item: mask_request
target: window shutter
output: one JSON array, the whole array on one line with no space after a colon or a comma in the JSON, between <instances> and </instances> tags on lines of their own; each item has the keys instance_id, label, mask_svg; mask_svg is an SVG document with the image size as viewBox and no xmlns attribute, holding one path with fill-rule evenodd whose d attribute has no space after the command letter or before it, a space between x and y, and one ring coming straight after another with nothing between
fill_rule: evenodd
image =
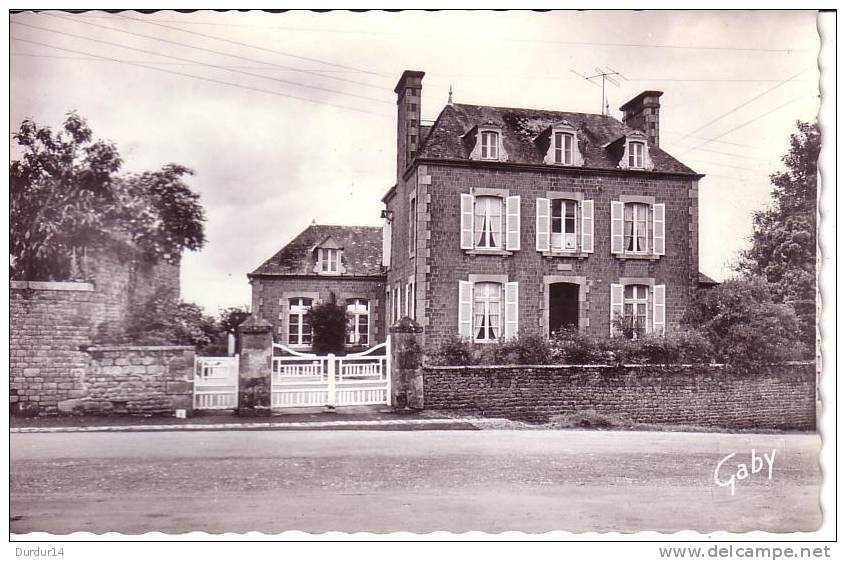
<instances>
[{"instance_id":1,"label":"window shutter","mask_svg":"<svg viewBox=\"0 0 846 561\"><path fill-rule=\"evenodd\" d=\"M624 227L623 229L624 204L619 201L611 201L611 254L622 254L624 245L623 238Z\"/></svg>"},{"instance_id":2,"label":"window shutter","mask_svg":"<svg viewBox=\"0 0 846 561\"><path fill-rule=\"evenodd\" d=\"M585 253L592 253L594 250L594 236L593 225L594 207L593 200L583 200L581 204L581 230L582 234L581 251Z\"/></svg>"},{"instance_id":3,"label":"window shutter","mask_svg":"<svg viewBox=\"0 0 846 561\"><path fill-rule=\"evenodd\" d=\"M619 333L619 330L615 328L614 322L623 316L624 285L620 284L610 284L610 332L612 336Z\"/></svg>"},{"instance_id":4,"label":"window shutter","mask_svg":"<svg viewBox=\"0 0 846 561\"><path fill-rule=\"evenodd\" d=\"M666 307L665 303L666 295L666 289L665 285L655 285L653 291L653 333L660 335L664 334L666 326Z\"/></svg>"},{"instance_id":5,"label":"window shutter","mask_svg":"<svg viewBox=\"0 0 846 561\"><path fill-rule=\"evenodd\" d=\"M665 204L655 204L652 206L653 218L653 253L656 255L665 255Z\"/></svg>"},{"instance_id":6,"label":"window shutter","mask_svg":"<svg viewBox=\"0 0 846 561\"><path fill-rule=\"evenodd\" d=\"M467 281L459 281L459 295L458 318L458 331L460 336L468 338L472 337L472 315L473 293L473 284Z\"/></svg>"},{"instance_id":7,"label":"window shutter","mask_svg":"<svg viewBox=\"0 0 846 561\"><path fill-rule=\"evenodd\" d=\"M505 324L504 322L505 330L504 332L506 341L515 337L518 335L518 325L519 309L518 298L519 294L517 282L509 282L505 284Z\"/></svg>"},{"instance_id":8,"label":"window shutter","mask_svg":"<svg viewBox=\"0 0 846 561\"><path fill-rule=\"evenodd\" d=\"M383 237L382 244L382 263L386 268L391 266L391 226L390 222L385 221L382 230Z\"/></svg>"},{"instance_id":9,"label":"window shutter","mask_svg":"<svg viewBox=\"0 0 846 561\"><path fill-rule=\"evenodd\" d=\"M537 198L536 225L536 250L542 252L550 251L550 200L546 198Z\"/></svg>"},{"instance_id":10,"label":"window shutter","mask_svg":"<svg viewBox=\"0 0 846 561\"><path fill-rule=\"evenodd\" d=\"M474 199L473 195L467 194L460 194L461 228L461 236L460 245L461 249L473 249L474 245L474 226L473 222L474 214Z\"/></svg>"},{"instance_id":11,"label":"window shutter","mask_svg":"<svg viewBox=\"0 0 846 561\"><path fill-rule=\"evenodd\" d=\"M515 251L520 250L520 196L510 196L506 198L506 250Z\"/></svg>"},{"instance_id":12,"label":"window shutter","mask_svg":"<svg viewBox=\"0 0 846 561\"><path fill-rule=\"evenodd\" d=\"M404 316L410 317L410 286L407 282L404 288Z\"/></svg>"}]
</instances>

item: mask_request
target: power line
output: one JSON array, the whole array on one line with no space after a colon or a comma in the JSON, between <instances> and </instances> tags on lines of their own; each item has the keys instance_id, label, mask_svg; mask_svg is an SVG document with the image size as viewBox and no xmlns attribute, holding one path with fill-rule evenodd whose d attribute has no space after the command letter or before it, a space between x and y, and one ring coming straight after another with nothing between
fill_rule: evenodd
<instances>
[{"instance_id":1,"label":"power line","mask_svg":"<svg viewBox=\"0 0 846 561\"><path fill-rule=\"evenodd\" d=\"M778 160L775 159L752 156L746 154L742 154L727 152L704 148L698 148L697 151L699 151L723 155L739 158L756 160L774 163Z\"/></svg>"},{"instance_id":2,"label":"power line","mask_svg":"<svg viewBox=\"0 0 846 561\"><path fill-rule=\"evenodd\" d=\"M743 170L759 173L769 173L768 170L752 168L727 164L720 163L705 159L703 159L697 156L692 156L688 158L694 160L695 160L703 163L707 165L714 165L727 168Z\"/></svg>"},{"instance_id":3,"label":"power line","mask_svg":"<svg viewBox=\"0 0 846 561\"><path fill-rule=\"evenodd\" d=\"M795 52L803 52L810 49L793 49L785 48L777 49L754 47L735 47L691 45L627 43L551 40L508 37L497 37L497 41L591 46L627 48L657 48L695 50L741 51L778 53L787 54ZM184 25L202 25L228 27L240 27L270 29L292 31L352 34L395 36L406 37L419 37L463 41L464 37L439 34L411 34L399 32L352 30L282 26L271 26L252 24L247 24L174 20L156 20L165 23L174 23ZM83 15L84 18L99 19L115 19L117 18L105 16ZM126 17L119 14L114 14L120 17Z\"/></svg>"},{"instance_id":4,"label":"power line","mask_svg":"<svg viewBox=\"0 0 846 561\"><path fill-rule=\"evenodd\" d=\"M700 126L698 128L683 136L679 141L684 140L690 136L706 128L710 125L739 110L756 100L773 91L808 71L806 69L786 79L781 81L774 86L749 99L737 106Z\"/></svg>"},{"instance_id":5,"label":"power line","mask_svg":"<svg viewBox=\"0 0 846 561\"><path fill-rule=\"evenodd\" d=\"M300 70L270 62L263 61L230 53L219 51L181 42L107 26L89 22L83 21L78 18L73 18L51 14L40 14L46 16L100 28L147 39L154 40L187 48L209 52L215 54L252 62L281 68L286 70L297 71L327 79L350 83L374 89L385 90L381 86L335 76L331 76L308 70ZM166 26L161 26L167 28L174 29L187 33L196 34L196 33ZM124 19L146 23L150 23L132 18L124 17Z\"/></svg>"},{"instance_id":6,"label":"power line","mask_svg":"<svg viewBox=\"0 0 846 561\"><path fill-rule=\"evenodd\" d=\"M291 81L283 79L225 67L218 65L166 54L99 39L71 33L13 21L12 24L49 32L129 50L136 51L166 58L195 64L268 80L271 80L297 87L309 88L335 94L348 96L370 101L374 101L382 103L392 103L384 100L345 92L328 88Z\"/></svg>"},{"instance_id":7,"label":"power line","mask_svg":"<svg viewBox=\"0 0 846 561\"><path fill-rule=\"evenodd\" d=\"M102 59L143 68L155 71L234 87L278 96L333 107L386 118L392 118L387 115L349 106L322 101L295 95L245 85L207 77L154 67L134 62L130 62L87 52L62 47L28 39L11 36L9 40L13 40L58 50Z\"/></svg>"},{"instance_id":8,"label":"power line","mask_svg":"<svg viewBox=\"0 0 846 561\"><path fill-rule=\"evenodd\" d=\"M725 132L715 137L708 139L704 142L685 151L682 155L690 152L731 133L782 108L804 98L804 96L800 96L782 104L745 122L732 128Z\"/></svg>"}]
</instances>

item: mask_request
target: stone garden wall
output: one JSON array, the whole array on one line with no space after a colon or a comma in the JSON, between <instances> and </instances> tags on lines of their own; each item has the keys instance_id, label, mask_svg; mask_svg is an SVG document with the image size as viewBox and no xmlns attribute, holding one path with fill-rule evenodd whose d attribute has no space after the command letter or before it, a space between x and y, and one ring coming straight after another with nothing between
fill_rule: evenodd
<instances>
[{"instance_id":1,"label":"stone garden wall","mask_svg":"<svg viewBox=\"0 0 846 561\"><path fill-rule=\"evenodd\" d=\"M738 429L773 429L814 430L816 425L816 369L814 363L792 363L760 367L751 372L742 372L720 365L639 365L618 367L598 365L561 366L491 366L425 367L423 371L424 408L535 422L546 422L554 415L591 411L637 423L705 426Z\"/></svg>"}]
</instances>

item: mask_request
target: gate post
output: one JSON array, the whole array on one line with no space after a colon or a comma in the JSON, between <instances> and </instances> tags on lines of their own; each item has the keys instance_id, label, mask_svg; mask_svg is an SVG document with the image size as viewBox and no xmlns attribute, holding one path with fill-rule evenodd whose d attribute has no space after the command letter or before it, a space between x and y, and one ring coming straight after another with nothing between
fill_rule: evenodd
<instances>
[{"instance_id":1,"label":"gate post","mask_svg":"<svg viewBox=\"0 0 846 561\"><path fill-rule=\"evenodd\" d=\"M238 415L245 416L269 416L271 412L271 377L273 348L272 343L272 324L261 318L252 315L238 326L239 339L239 372Z\"/></svg>"},{"instance_id":2,"label":"gate post","mask_svg":"<svg viewBox=\"0 0 846 561\"><path fill-rule=\"evenodd\" d=\"M423 394L422 361L423 357L422 338L423 328L412 319L408 317L403 317L389 329L390 335L390 404L395 409L423 409Z\"/></svg>"},{"instance_id":3,"label":"gate post","mask_svg":"<svg viewBox=\"0 0 846 561\"><path fill-rule=\"evenodd\" d=\"M333 353L329 353L327 357L327 368L328 388L327 405L329 409L334 409L337 403L336 400L336 371L337 367L336 358Z\"/></svg>"}]
</instances>

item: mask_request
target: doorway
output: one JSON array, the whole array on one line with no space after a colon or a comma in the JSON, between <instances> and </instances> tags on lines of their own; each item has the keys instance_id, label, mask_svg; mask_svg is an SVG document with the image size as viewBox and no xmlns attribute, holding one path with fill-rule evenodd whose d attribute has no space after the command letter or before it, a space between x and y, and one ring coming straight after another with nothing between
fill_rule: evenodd
<instances>
[{"instance_id":1,"label":"doorway","mask_svg":"<svg viewBox=\"0 0 846 561\"><path fill-rule=\"evenodd\" d=\"M579 294L580 286L574 283L561 282L549 284L549 334L551 335L556 331L563 328L578 329L579 325Z\"/></svg>"}]
</instances>

